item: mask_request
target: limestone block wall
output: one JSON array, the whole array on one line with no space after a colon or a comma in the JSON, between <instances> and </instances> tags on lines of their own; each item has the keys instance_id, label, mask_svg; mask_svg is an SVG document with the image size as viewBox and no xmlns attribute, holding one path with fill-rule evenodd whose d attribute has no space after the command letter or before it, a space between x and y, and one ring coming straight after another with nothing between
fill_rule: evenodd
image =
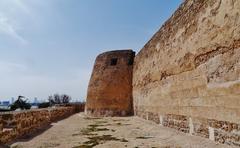
<instances>
[{"instance_id":1,"label":"limestone block wall","mask_svg":"<svg viewBox=\"0 0 240 148\"><path fill-rule=\"evenodd\" d=\"M49 125L53 122L64 118L69 116L73 114L76 110L75 106L72 106L68 107L62 107L47 109L39 109L27 111L14 112L4 113L0 113L0 144L4 144L5 143L10 142L20 137L33 133L38 130Z\"/></svg>"},{"instance_id":2,"label":"limestone block wall","mask_svg":"<svg viewBox=\"0 0 240 148\"><path fill-rule=\"evenodd\" d=\"M185 0L179 8L143 48L136 56L134 64L133 77L133 92L134 108L135 114L146 119L151 120L162 125L178 129L184 132L205 137L223 143L240 146L240 0Z\"/></svg>"},{"instance_id":3,"label":"limestone block wall","mask_svg":"<svg viewBox=\"0 0 240 148\"><path fill-rule=\"evenodd\" d=\"M133 60L136 53L131 50L117 50L115 51L110 51L99 55L96 59L91 78L89 83L88 90L86 105L86 113L95 116L124 116L129 115L133 113L132 100L132 82Z\"/></svg>"}]
</instances>

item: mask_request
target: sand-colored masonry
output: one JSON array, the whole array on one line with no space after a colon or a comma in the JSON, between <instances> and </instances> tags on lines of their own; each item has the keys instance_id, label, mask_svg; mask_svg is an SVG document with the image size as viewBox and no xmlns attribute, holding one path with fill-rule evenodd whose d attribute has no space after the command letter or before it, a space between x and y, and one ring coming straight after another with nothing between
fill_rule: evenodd
<instances>
[{"instance_id":1,"label":"sand-colored masonry","mask_svg":"<svg viewBox=\"0 0 240 148\"><path fill-rule=\"evenodd\" d=\"M133 114L132 95L132 81L133 61L135 54L132 50L120 50L116 51L112 51L101 54L97 57L95 63L93 71L90 82L88 88L87 100L86 105L86 112L91 115L98 116L124 116Z\"/></svg>"},{"instance_id":2,"label":"sand-colored masonry","mask_svg":"<svg viewBox=\"0 0 240 148\"><path fill-rule=\"evenodd\" d=\"M223 143L240 146L240 1L236 0L186 0L180 7L144 47L136 56L134 65L133 78L133 92L134 108L135 114L149 120L153 120L165 126L176 128L184 132L205 137Z\"/></svg>"}]
</instances>

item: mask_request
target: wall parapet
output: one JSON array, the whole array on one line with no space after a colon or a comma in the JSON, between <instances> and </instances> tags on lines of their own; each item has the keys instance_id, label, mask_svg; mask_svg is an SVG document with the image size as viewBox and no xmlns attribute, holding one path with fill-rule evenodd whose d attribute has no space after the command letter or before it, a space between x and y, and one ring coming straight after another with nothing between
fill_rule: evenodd
<instances>
[{"instance_id":1,"label":"wall parapet","mask_svg":"<svg viewBox=\"0 0 240 148\"><path fill-rule=\"evenodd\" d=\"M44 109L37 109L26 111L8 112L0 113L0 144L3 144L11 142L19 138L33 133L48 126L53 122L63 119L79 111L79 106L75 105L71 106L65 107L60 107Z\"/></svg>"}]
</instances>

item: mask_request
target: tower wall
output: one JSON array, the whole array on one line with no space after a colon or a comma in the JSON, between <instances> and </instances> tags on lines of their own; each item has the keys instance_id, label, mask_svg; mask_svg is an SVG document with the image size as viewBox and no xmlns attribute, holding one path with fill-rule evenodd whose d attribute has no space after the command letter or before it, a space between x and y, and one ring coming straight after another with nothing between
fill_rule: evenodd
<instances>
[{"instance_id":1,"label":"tower wall","mask_svg":"<svg viewBox=\"0 0 240 148\"><path fill-rule=\"evenodd\" d=\"M136 53L131 50L118 50L116 51L112 51L100 54L96 59L91 78L89 83L88 90L86 106L86 112L91 115L98 116L124 116L133 114L132 99L132 82L133 60Z\"/></svg>"}]
</instances>

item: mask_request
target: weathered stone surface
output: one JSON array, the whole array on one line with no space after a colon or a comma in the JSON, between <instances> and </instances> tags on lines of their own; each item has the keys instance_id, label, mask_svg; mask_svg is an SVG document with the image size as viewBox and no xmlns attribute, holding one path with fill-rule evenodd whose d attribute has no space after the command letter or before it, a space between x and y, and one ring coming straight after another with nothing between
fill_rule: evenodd
<instances>
[{"instance_id":1,"label":"weathered stone surface","mask_svg":"<svg viewBox=\"0 0 240 148\"><path fill-rule=\"evenodd\" d=\"M137 117L116 117L110 118L106 117L96 118L92 118L83 114L76 114L55 124L47 131L30 140L26 139L26 140L13 143L10 147L27 148L38 148L42 147L46 148L50 148L54 147L59 148L67 148L78 147L82 148L86 147L101 148L137 148L135 147L144 148L237 148L233 147L216 143L207 139L204 139L200 137L195 137L173 130L167 129L167 128L141 119Z\"/></svg>"},{"instance_id":2,"label":"weathered stone surface","mask_svg":"<svg viewBox=\"0 0 240 148\"><path fill-rule=\"evenodd\" d=\"M112 51L101 54L97 57L95 63L88 89L87 99L86 106L86 113L96 116L124 116L132 114L132 83L133 57L134 59L135 53L131 50L120 50L116 51Z\"/></svg>"},{"instance_id":3,"label":"weathered stone surface","mask_svg":"<svg viewBox=\"0 0 240 148\"><path fill-rule=\"evenodd\" d=\"M236 0L185 0L181 6L135 57L133 76L133 97L135 114L146 119L149 112L163 117L163 125L171 127L187 132L193 132L192 134L210 138L222 143L237 145L239 144L239 128L237 128L240 123L240 25L240 1ZM192 119L191 124L189 121L190 117Z\"/></svg>"},{"instance_id":4,"label":"weathered stone surface","mask_svg":"<svg viewBox=\"0 0 240 148\"><path fill-rule=\"evenodd\" d=\"M50 124L51 122L59 120L69 116L75 113L76 113L76 108L80 106L75 105L74 106L66 107L61 107L49 109L39 109L27 111L14 112L6 113L0 113L0 144L2 144L15 140L15 139L32 133Z\"/></svg>"}]
</instances>

